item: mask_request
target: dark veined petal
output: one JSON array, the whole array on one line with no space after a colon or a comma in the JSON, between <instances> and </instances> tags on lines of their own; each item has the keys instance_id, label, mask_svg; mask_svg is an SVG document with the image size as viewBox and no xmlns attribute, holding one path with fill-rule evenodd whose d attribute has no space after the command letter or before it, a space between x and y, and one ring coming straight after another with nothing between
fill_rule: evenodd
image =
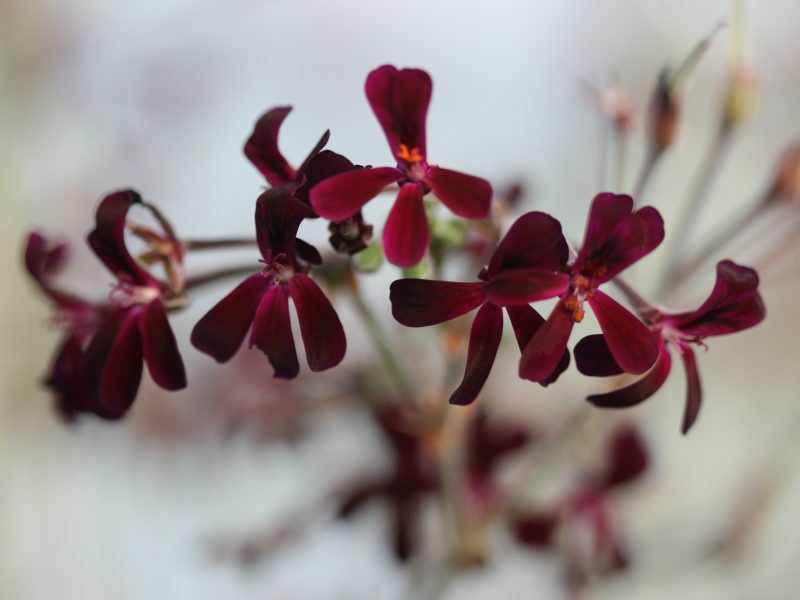
<instances>
[{"instance_id":1,"label":"dark veined petal","mask_svg":"<svg viewBox=\"0 0 800 600\"><path fill-rule=\"evenodd\" d=\"M392 314L399 323L409 327L423 327L438 324L456 318L473 310L485 301L484 282L453 282L419 279L402 279L393 282L390 287L390 298L392 305Z\"/></svg>"},{"instance_id":2,"label":"dark veined petal","mask_svg":"<svg viewBox=\"0 0 800 600\"><path fill-rule=\"evenodd\" d=\"M310 205L310 189L322 181L335 175L354 170L354 166L352 162L342 155L329 150L323 150L316 155L301 167L299 172L305 176L305 182L295 192L295 197L306 204Z\"/></svg>"},{"instance_id":3,"label":"dark veined petal","mask_svg":"<svg viewBox=\"0 0 800 600\"><path fill-rule=\"evenodd\" d=\"M264 176L271 185L278 186L293 181L296 177L296 173L283 156L278 147L278 138L281 124L292 109L291 106L273 108L261 116L255 125L254 130L244 147L244 153L251 162Z\"/></svg>"},{"instance_id":4,"label":"dark veined petal","mask_svg":"<svg viewBox=\"0 0 800 600\"><path fill-rule=\"evenodd\" d=\"M393 264L403 267L409 267L415 265L424 257L429 241L429 227L423 201L424 191L422 184L410 183L402 185L394 205L387 218L383 232L383 246L387 260Z\"/></svg>"},{"instance_id":5,"label":"dark veined petal","mask_svg":"<svg viewBox=\"0 0 800 600\"><path fill-rule=\"evenodd\" d=\"M492 187L485 179L432 165L427 171L424 181L432 190L436 197L455 214L463 218L472 219L483 219L489 215L492 197Z\"/></svg>"},{"instance_id":6,"label":"dark veined petal","mask_svg":"<svg viewBox=\"0 0 800 600\"><path fill-rule=\"evenodd\" d=\"M191 334L191 342L194 347L211 356L218 362L226 362L238 351L251 324L260 301L267 288L272 284L272 280L259 273L248 277L198 321Z\"/></svg>"},{"instance_id":7,"label":"dark veined petal","mask_svg":"<svg viewBox=\"0 0 800 600\"><path fill-rule=\"evenodd\" d=\"M687 380L687 384L686 401L682 425L682 433L686 435L695 422L699 414L702 400L702 388L694 352L691 348L687 346L679 351L682 359Z\"/></svg>"},{"instance_id":8,"label":"dark veined petal","mask_svg":"<svg viewBox=\"0 0 800 600\"><path fill-rule=\"evenodd\" d=\"M145 305L142 310L139 320L139 324L144 356L150 375L159 386L167 390L178 390L186 387L186 374L184 364L178 348L176 340L167 318L165 308L160 297Z\"/></svg>"},{"instance_id":9,"label":"dark veined petal","mask_svg":"<svg viewBox=\"0 0 800 600\"><path fill-rule=\"evenodd\" d=\"M342 221L356 214L367 202L375 197L388 186L404 178L404 174L401 170L391 167L380 167L359 169L338 174L325 179L312 188L309 195L312 207L317 214L332 221Z\"/></svg>"},{"instance_id":10,"label":"dark veined petal","mask_svg":"<svg viewBox=\"0 0 800 600\"><path fill-rule=\"evenodd\" d=\"M296 377L299 371L299 367L295 345L292 332L288 302L289 296L287 285L273 285L266 292L261 299L253 321L253 326L250 341L250 346L256 346L266 355L274 370L274 377L290 379Z\"/></svg>"},{"instance_id":11,"label":"dark veined petal","mask_svg":"<svg viewBox=\"0 0 800 600\"><path fill-rule=\"evenodd\" d=\"M370 72L365 83L365 92L372 109L384 132L391 148L393 155L397 155L401 143L410 149L415 148L425 157L426 153L426 117L432 91L432 82L430 77L425 71L417 69L398 69L391 65L384 65Z\"/></svg>"},{"instance_id":12,"label":"dark veined petal","mask_svg":"<svg viewBox=\"0 0 800 600\"><path fill-rule=\"evenodd\" d=\"M639 404L657 392L662 386L670 372L671 364L671 356L662 343L658 358L649 372L643 377L629 386L604 394L598 394L587 397L587 401L596 406L603 408L625 408Z\"/></svg>"},{"instance_id":13,"label":"dark veined petal","mask_svg":"<svg viewBox=\"0 0 800 600\"><path fill-rule=\"evenodd\" d=\"M589 302L596 316L605 337L606 342L616 362L624 371L634 374L641 374L648 370L654 363L659 353L657 337L653 334L643 322L615 300L600 290L596 290L594 294L589 298Z\"/></svg>"},{"instance_id":14,"label":"dark veined petal","mask_svg":"<svg viewBox=\"0 0 800 600\"><path fill-rule=\"evenodd\" d=\"M100 387L107 361L118 334L130 311L130 308L118 308L107 313L104 318L98 325L98 329L89 341L83 357L79 363L76 379L80 383L77 387L80 400L76 402L80 410L94 413L103 418L116 419L121 417L122 413L112 412L100 404Z\"/></svg>"},{"instance_id":15,"label":"dark veined petal","mask_svg":"<svg viewBox=\"0 0 800 600\"><path fill-rule=\"evenodd\" d=\"M54 393L56 407L63 418L69 421L73 420L77 413L90 409L86 406L87 394L83 388L85 384L79 368L84 355L83 346L79 335L70 335L65 337L55 355L48 375L44 383Z\"/></svg>"},{"instance_id":16,"label":"dark veined petal","mask_svg":"<svg viewBox=\"0 0 800 600\"><path fill-rule=\"evenodd\" d=\"M521 378L543 383L551 379L563 359L574 323L572 319L572 313L564 305L564 298L557 304L544 324L540 326L523 351L520 363L519 374Z\"/></svg>"},{"instance_id":17,"label":"dark veined petal","mask_svg":"<svg viewBox=\"0 0 800 600\"><path fill-rule=\"evenodd\" d=\"M295 238L295 248L297 256L298 257L307 263L314 265L322 265L322 257L317 249L312 245L299 238Z\"/></svg>"},{"instance_id":18,"label":"dark veined petal","mask_svg":"<svg viewBox=\"0 0 800 600\"><path fill-rule=\"evenodd\" d=\"M568 257L568 246L559 222L548 214L534 211L522 215L514 222L498 245L489 263L487 271L490 278L502 270L520 268L537 268L543 270L560 271L565 268Z\"/></svg>"},{"instance_id":19,"label":"dark veined petal","mask_svg":"<svg viewBox=\"0 0 800 600\"><path fill-rule=\"evenodd\" d=\"M522 352L538 329L545 323L545 320L535 309L528 305L520 305L518 306L506 306L505 309L510 319L520 351ZM565 350L560 361L551 376L540 382L541 385L546 386L556 381L560 375L568 368L570 360L569 350Z\"/></svg>"},{"instance_id":20,"label":"dark veined petal","mask_svg":"<svg viewBox=\"0 0 800 600\"><path fill-rule=\"evenodd\" d=\"M573 350L578 370L584 375L598 377L603 377L617 375L625 372L617 363L604 337L601 333L587 336L580 340Z\"/></svg>"},{"instance_id":21,"label":"dark veined petal","mask_svg":"<svg viewBox=\"0 0 800 600\"><path fill-rule=\"evenodd\" d=\"M635 428L628 426L617 431L610 440L608 448L609 462L602 483L608 487L614 487L625 484L638 478L647 470L649 459L647 449L643 440Z\"/></svg>"},{"instance_id":22,"label":"dark veined petal","mask_svg":"<svg viewBox=\"0 0 800 600\"><path fill-rule=\"evenodd\" d=\"M256 203L255 220L257 241L263 257L268 259L279 254L287 254L288 264L293 266L295 257L297 231L303 219L312 215L311 209L293 196L298 186L298 182L268 189L260 195Z\"/></svg>"},{"instance_id":23,"label":"dark veined petal","mask_svg":"<svg viewBox=\"0 0 800 600\"><path fill-rule=\"evenodd\" d=\"M141 203L141 196L133 190L124 190L107 195L101 202L96 212L96 223L95 227L88 236L87 241L96 255L116 276L135 284L160 288L161 284L145 270L129 252L126 246L124 236L127 214L132 205Z\"/></svg>"},{"instance_id":24,"label":"dark veined petal","mask_svg":"<svg viewBox=\"0 0 800 600\"><path fill-rule=\"evenodd\" d=\"M458 388L454 391L449 400L451 404L466 405L474 401L480 392L491 370L502 336L503 323L502 310L489 302L481 307L476 316L471 329L465 371L462 381Z\"/></svg>"},{"instance_id":25,"label":"dark veined petal","mask_svg":"<svg viewBox=\"0 0 800 600\"><path fill-rule=\"evenodd\" d=\"M318 285L307 275L297 275L289 281L289 290L296 309L308 364L312 371L322 371L338 365L344 357L346 350L346 340L344 330L337 314L330 302Z\"/></svg>"},{"instance_id":26,"label":"dark veined petal","mask_svg":"<svg viewBox=\"0 0 800 600\"><path fill-rule=\"evenodd\" d=\"M569 286L570 279L568 274L529 268L505 270L490 278L486 285L487 298L497 306L525 305L531 302L553 298L565 292Z\"/></svg>"},{"instance_id":27,"label":"dark veined petal","mask_svg":"<svg viewBox=\"0 0 800 600\"><path fill-rule=\"evenodd\" d=\"M657 210L651 207L645 207L633 213L633 200L630 196L602 193L594 198L591 208L583 244L576 260L574 268L596 278L600 282L609 280L629 266L648 254L660 244L664 236L663 220Z\"/></svg>"},{"instance_id":28,"label":"dark veined petal","mask_svg":"<svg viewBox=\"0 0 800 600\"><path fill-rule=\"evenodd\" d=\"M716 283L709 297L697 310L674 315L666 315L664 321L688 335L702 337L728 334L746 329L760 323L764 318L767 311L758 290L759 279L756 270L725 260L718 263L717 268Z\"/></svg>"},{"instance_id":29,"label":"dark veined petal","mask_svg":"<svg viewBox=\"0 0 800 600\"><path fill-rule=\"evenodd\" d=\"M552 546L555 533L560 521L557 511L542 511L517 518L513 524L513 530L516 540L520 543L529 546L543 548Z\"/></svg>"},{"instance_id":30,"label":"dark veined petal","mask_svg":"<svg viewBox=\"0 0 800 600\"><path fill-rule=\"evenodd\" d=\"M104 365L99 390L99 402L104 411L112 418L122 416L132 405L136 397L141 379L143 364L143 357L142 340L139 328L140 306L127 309Z\"/></svg>"}]
</instances>

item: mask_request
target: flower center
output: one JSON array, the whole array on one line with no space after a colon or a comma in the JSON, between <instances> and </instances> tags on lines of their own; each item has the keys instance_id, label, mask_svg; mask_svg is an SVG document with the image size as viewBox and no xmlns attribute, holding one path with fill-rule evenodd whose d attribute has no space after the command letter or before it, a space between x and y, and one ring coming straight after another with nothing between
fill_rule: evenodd
<instances>
[{"instance_id":1,"label":"flower center","mask_svg":"<svg viewBox=\"0 0 800 600\"><path fill-rule=\"evenodd\" d=\"M579 274L573 276L570 282L570 295L565 301L564 306L570 312L573 322L579 323L583 320L585 313L583 306L585 300L593 295L594 291L594 287L591 280L583 275Z\"/></svg>"},{"instance_id":2,"label":"flower center","mask_svg":"<svg viewBox=\"0 0 800 600\"><path fill-rule=\"evenodd\" d=\"M112 289L109 295L109 299L112 304L124 307L128 307L138 304L147 304L158 298L162 295L161 291L157 288L149 286L138 286L132 285L126 282L119 281Z\"/></svg>"},{"instance_id":3,"label":"flower center","mask_svg":"<svg viewBox=\"0 0 800 600\"><path fill-rule=\"evenodd\" d=\"M287 263L288 257L286 253L279 253L275 255L259 261L265 265L261 272L265 276L272 276L276 284L286 283L294 276L295 272Z\"/></svg>"},{"instance_id":4,"label":"flower center","mask_svg":"<svg viewBox=\"0 0 800 600\"><path fill-rule=\"evenodd\" d=\"M421 163L424 159L424 158L419 148L415 147L410 148L405 144L401 143L395 157L411 164Z\"/></svg>"}]
</instances>

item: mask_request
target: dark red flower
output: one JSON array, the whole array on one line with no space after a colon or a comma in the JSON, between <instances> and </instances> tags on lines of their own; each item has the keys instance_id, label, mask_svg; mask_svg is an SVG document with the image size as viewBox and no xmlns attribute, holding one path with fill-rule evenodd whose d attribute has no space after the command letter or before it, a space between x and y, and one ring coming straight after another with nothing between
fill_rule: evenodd
<instances>
[{"instance_id":1,"label":"dark red flower","mask_svg":"<svg viewBox=\"0 0 800 600\"><path fill-rule=\"evenodd\" d=\"M299 373L299 366L291 326L288 300L291 296L295 305L308 363L312 371L321 371L337 365L344 357L346 346L345 335L340 321L332 305L320 288L306 273L309 269L307 262L318 264L321 260L315 248L296 237L300 222L311 215L310 208L295 198L296 190L301 181L272 188L264 192L257 201L255 218L257 239L264 266L261 272L247 278L207 313L194 327L191 337L194 346L220 362L228 361L238 350L251 326L250 347L257 346L268 358L274 369L276 377L293 378ZM299 254L306 262L298 260Z\"/></svg>"},{"instance_id":2,"label":"dark red flower","mask_svg":"<svg viewBox=\"0 0 800 600\"><path fill-rule=\"evenodd\" d=\"M666 313L652 308L646 316L651 336L658 348L658 357L652 368L643 378L628 386L608 393L589 396L587 400L598 407L619 408L633 406L652 396L665 382L671 368L670 347L676 350L682 359L687 379L687 396L681 432L687 433L697 419L702 399L701 383L692 344L705 347L704 338L734 333L755 326L764 319L766 312L763 301L758 291L759 277L754 270L726 260L718 263L715 286L706 301L696 310L682 313ZM579 370L584 374L596 376L614 375L622 372L609 348L608 339L601 335L585 337L575 348L576 360Z\"/></svg>"},{"instance_id":3,"label":"dark red flower","mask_svg":"<svg viewBox=\"0 0 800 600\"><path fill-rule=\"evenodd\" d=\"M498 246L488 265L480 274L477 282L453 282L418 279L403 279L393 282L390 289L393 315L398 322L409 327L423 327L448 321L480 307L472 326L464 376L461 384L450 397L450 403L469 404L477 397L489 374L499 346L503 327L502 306L509 315L520 349L524 348L545 320L530 306L530 302L555 296L569 284L569 275L559 272L567 261L568 248L557 220L541 212L529 212L517 219ZM562 350L559 356L560 362L542 382L551 383L567 366L570 357Z\"/></svg>"},{"instance_id":4,"label":"dark red flower","mask_svg":"<svg viewBox=\"0 0 800 600\"><path fill-rule=\"evenodd\" d=\"M400 191L384 227L383 242L388 261L400 266L412 266L420 261L428 247L429 231L422 198L430 191L455 214L465 218L485 218L489 212L492 194L491 185L483 179L429 164L426 146L426 117L432 90L431 77L420 69L398 69L390 65L385 65L371 72L366 80L365 91L370 104L385 133L398 166L365 169L336 175L313 187L310 197L317 214L335 221L342 221L354 215L365 204L392 183L399 183Z\"/></svg>"},{"instance_id":5,"label":"dark red flower","mask_svg":"<svg viewBox=\"0 0 800 600\"><path fill-rule=\"evenodd\" d=\"M560 296L560 300L543 326L538 329L524 349L520 366L520 376L535 381L547 381L560 363L574 324L580 322L584 315L584 302L588 301L596 316L615 360L627 372L637 374L647 371L658 357L658 344L654 341L647 328L636 316L598 288L657 247L664 237L663 221L657 210L648 206L634 212L632 197L603 192L593 199L583 244L573 264L566 270L566 261L560 266L569 273L562 288L550 296Z\"/></svg>"},{"instance_id":6,"label":"dark red flower","mask_svg":"<svg viewBox=\"0 0 800 600\"><path fill-rule=\"evenodd\" d=\"M330 150L323 150L329 139L331 133L327 130L300 166L296 169L292 167L280 151L278 144L279 131L283 121L293 108L289 106L272 108L261 116L255 125L254 130L244 147L244 154L262 174L270 185L279 186L291 183L299 183L294 192L295 197L310 206L309 191L312 187L327 177L354 169L354 165L345 157ZM312 213L310 217L317 216Z\"/></svg>"}]
</instances>

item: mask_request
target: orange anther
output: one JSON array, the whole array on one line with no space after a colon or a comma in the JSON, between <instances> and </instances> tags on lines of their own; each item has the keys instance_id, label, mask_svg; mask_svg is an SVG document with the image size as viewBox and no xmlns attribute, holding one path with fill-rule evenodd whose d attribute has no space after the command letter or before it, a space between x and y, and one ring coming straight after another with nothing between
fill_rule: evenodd
<instances>
[{"instance_id":1,"label":"orange anther","mask_svg":"<svg viewBox=\"0 0 800 600\"><path fill-rule=\"evenodd\" d=\"M419 149L415 147L410 149L406 144L400 144L399 149L396 154L396 157L409 163L417 163L422 161L423 157Z\"/></svg>"}]
</instances>

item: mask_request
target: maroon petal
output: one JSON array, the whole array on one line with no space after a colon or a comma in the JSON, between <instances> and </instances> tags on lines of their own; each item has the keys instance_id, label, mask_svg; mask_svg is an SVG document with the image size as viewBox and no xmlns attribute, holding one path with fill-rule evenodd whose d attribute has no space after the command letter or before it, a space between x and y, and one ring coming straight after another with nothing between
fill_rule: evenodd
<instances>
[{"instance_id":1,"label":"maroon petal","mask_svg":"<svg viewBox=\"0 0 800 600\"><path fill-rule=\"evenodd\" d=\"M141 202L141 196L133 190L123 190L109 195L102 200L96 212L96 223L95 227L88 236L87 240L90 246L99 259L118 277L138 285L160 288L161 284L146 271L128 251L125 242L124 236L127 214L131 206Z\"/></svg>"},{"instance_id":2,"label":"maroon petal","mask_svg":"<svg viewBox=\"0 0 800 600\"><path fill-rule=\"evenodd\" d=\"M519 371L519 377L541 383L547 382L553 375L562 360L574 324L571 311L566 309L563 298L556 306L545 323L540 327L529 341L522 354Z\"/></svg>"},{"instance_id":3,"label":"maroon petal","mask_svg":"<svg viewBox=\"0 0 800 600\"><path fill-rule=\"evenodd\" d=\"M299 371L299 366L292 332L288 302L289 296L287 286L283 285L273 285L266 292L261 299L253 321L253 327L250 339L250 346L256 346L266 355L274 370L274 377L290 379L296 377Z\"/></svg>"},{"instance_id":4,"label":"maroon petal","mask_svg":"<svg viewBox=\"0 0 800 600\"><path fill-rule=\"evenodd\" d=\"M617 363L604 337L601 333L587 336L580 340L573 350L578 370L584 375L598 377L603 377L617 375L625 372Z\"/></svg>"},{"instance_id":5,"label":"maroon petal","mask_svg":"<svg viewBox=\"0 0 800 600\"><path fill-rule=\"evenodd\" d=\"M647 450L643 440L636 429L629 427L625 427L615 433L609 444L608 452L609 456L609 465L601 483L608 487L615 487L632 481L640 477L647 469L649 461Z\"/></svg>"},{"instance_id":6,"label":"maroon petal","mask_svg":"<svg viewBox=\"0 0 800 600\"><path fill-rule=\"evenodd\" d=\"M424 257L429 241L429 227L423 201L424 189L421 184L407 183L401 186L400 191L394 205L389 214L383 230L383 244L386 257L392 264L403 267L409 267L418 263Z\"/></svg>"},{"instance_id":7,"label":"maroon petal","mask_svg":"<svg viewBox=\"0 0 800 600\"><path fill-rule=\"evenodd\" d=\"M346 340L344 330L336 312L328 299L316 283L306 275L297 275L289 281L289 288L297 313L308 364L312 371L322 371L338 365L344 357L346 349Z\"/></svg>"},{"instance_id":8,"label":"maroon petal","mask_svg":"<svg viewBox=\"0 0 800 600\"><path fill-rule=\"evenodd\" d=\"M528 268L503 271L490 278L486 285L487 298L497 306L526 305L532 302L551 298L561 295L569 286L570 278L567 274Z\"/></svg>"},{"instance_id":9,"label":"maroon petal","mask_svg":"<svg viewBox=\"0 0 800 600\"><path fill-rule=\"evenodd\" d=\"M463 218L472 219L482 219L488 217L490 211L492 196L492 188L488 181L474 176L447 169L431 166L427 171L424 181L432 190L438 199L455 214Z\"/></svg>"},{"instance_id":10,"label":"maroon petal","mask_svg":"<svg viewBox=\"0 0 800 600\"><path fill-rule=\"evenodd\" d=\"M49 374L44 383L54 394L57 408L62 417L71 422L77 413L90 409L87 405L87 395L83 388L85 383L80 372L80 367L84 354L82 342L79 335L69 335L62 342L52 362Z\"/></svg>"},{"instance_id":11,"label":"maroon petal","mask_svg":"<svg viewBox=\"0 0 800 600\"><path fill-rule=\"evenodd\" d=\"M565 268L568 257L568 246L559 222L551 216L541 212L529 212L519 217L508 230L495 251L488 266L487 271L490 278L502 270L518 268L537 268L543 270L560 271Z\"/></svg>"},{"instance_id":12,"label":"maroon petal","mask_svg":"<svg viewBox=\"0 0 800 600\"><path fill-rule=\"evenodd\" d=\"M393 282L390 287L390 298L392 305L392 314L399 323L409 327L423 327L448 321L474 310L485 301L484 282L453 282L419 279L402 279Z\"/></svg>"},{"instance_id":13,"label":"maroon petal","mask_svg":"<svg viewBox=\"0 0 800 600\"><path fill-rule=\"evenodd\" d=\"M556 529L559 523L559 518L558 513L554 511L530 514L517 519L513 525L514 536L519 543L529 546L542 548L552 546Z\"/></svg>"},{"instance_id":14,"label":"maroon petal","mask_svg":"<svg viewBox=\"0 0 800 600\"><path fill-rule=\"evenodd\" d=\"M644 323L624 307L602 291L596 290L593 296L588 299L605 336L605 340L616 362L624 371L634 374L641 374L648 370L654 363L659 353L657 337L652 333Z\"/></svg>"},{"instance_id":15,"label":"maroon petal","mask_svg":"<svg viewBox=\"0 0 800 600\"><path fill-rule=\"evenodd\" d=\"M350 171L327 178L312 188L309 195L312 207L317 214L332 221L342 221L354 215L369 201L391 184L404 178L405 174L401 170L391 167L380 167L378 168L367 168Z\"/></svg>"},{"instance_id":16,"label":"maroon petal","mask_svg":"<svg viewBox=\"0 0 800 600\"><path fill-rule=\"evenodd\" d=\"M325 150L320 152L312 158L300 168L299 172L306 177L305 182L295 192L295 197L310 206L310 189L326 179L338 174L354 170L354 166L352 162L342 155L329 150Z\"/></svg>"},{"instance_id":17,"label":"maroon petal","mask_svg":"<svg viewBox=\"0 0 800 600\"><path fill-rule=\"evenodd\" d=\"M755 270L726 260L718 263L716 281L715 285L708 299L695 311L673 315L666 315L664 321L688 335L702 337L727 334L743 330L756 325L764 319L766 311L763 301L758 291L759 278Z\"/></svg>"},{"instance_id":18,"label":"maroon petal","mask_svg":"<svg viewBox=\"0 0 800 600\"><path fill-rule=\"evenodd\" d=\"M87 308L91 310L90 305L74 295L63 292L55 288L50 280L61 268L65 262L68 249L66 244L51 244L44 235L37 232L31 232L26 239L24 258L25 267L29 274L37 283L45 294L61 308L79 310Z\"/></svg>"},{"instance_id":19,"label":"maroon petal","mask_svg":"<svg viewBox=\"0 0 800 600\"><path fill-rule=\"evenodd\" d=\"M510 319L520 351L522 352L538 329L545 323L545 320L535 309L528 305L521 305L519 306L506 306L505 309ZM546 386L556 381L560 375L568 368L570 360L569 350L565 350L560 361L551 376L541 382L541 385Z\"/></svg>"},{"instance_id":20,"label":"maroon petal","mask_svg":"<svg viewBox=\"0 0 800 600\"><path fill-rule=\"evenodd\" d=\"M700 410L702 398L702 388L694 352L689 346L681 349L680 355L682 359L687 380L687 386L686 403L683 418L682 431L686 435L697 419Z\"/></svg>"},{"instance_id":21,"label":"maroon petal","mask_svg":"<svg viewBox=\"0 0 800 600\"><path fill-rule=\"evenodd\" d=\"M387 138L393 154L397 155L401 143L410 149L415 148L424 156L426 155L426 138L425 129L426 117L432 91L432 82L430 77L425 71L417 69L398 69L391 65L384 65L374 70L368 75L365 85L366 96Z\"/></svg>"},{"instance_id":22,"label":"maroon petal","mask_svg":"<svg viewBox=\"0 0 800 600\"><path fill-rule=\"evenodd\" d=\"M262 193L256 203L255 219L257 240L262 256L266 259L282 254L287 254L289 265L293 265L295 256L297 231L303 219L312 215L311 209L293 196L298 183L292 183L269 189Z\"/></svg>"},{"instance_id":23,"label":"maroon petal","mask_svg":"<svg viewBox=\"0 0 800 600\"><path fill-rule=\"evenodd\" d=\"M297 256L304 261L312 265L322 265L322 257L317 249L312 245L299 238L295 238L295 248Z\"/></svg>"},{"instance_id":24,"label":"maroon petal","mask_svg":"<svg viewBox=\"0 0 800 600\"><path fill-rule=\"evenodd\" d=\"M253 321L256 310L262 297L272 280L259 273L247 278L208 312L194 327L191 336L191 344L201 351L211 356L219 363L228 361L240 348L245 336Z\"/></svg>"},{"instance_id":25,"label":"maroon petal","mask_svg":"<svg viewBox=\"0 0 800 600\"><path fill-rule=\"evenodd\" d=\"M133 403L137 394L141 378L143 366L143 357L142 340L139 328L140 308L136 307L127 310L109 352L108 357L104 365L99 390L99 402L105 412L111 416L121 416L128 410Z\"/></svg>"},{"instance_id":26,"label":"maroon petal","mask_svg":"<svg viewBox=\"0 0 800 600\"><path fill-rule=\"evenodd\" d=\"M594 405L603 408L624 408L636 405L647 399L660 389L669 374L671 366L671 358L669 353L661 344L658 358L649 372L643 377L631 385L608 393L588 396L586 400Z\"/></svg>"},{"instance_id":27,"label":"maroon petal","mask_svg":"<svg viewBox=\"0 0 800 600\"><path fill-rule=\"evenodd\" d=\"M168 321L165 309L161 299L156 299L143 307L139 321L144 357L151 376L156 383L161 387L168 390L178 390L186 387L186 375L184 365L172 330Z\"/></svg>"},{"instance_id":28,"label":"maroon petal","mask_svg":"<svg viewBox=\"0 0 800 600\"><path fill-rule=\"evenodd\" d=\"M502 310L490 303L486 303L479 310L472 325L466 362L465 372L461 383L451 396L449 400L451 404L466 405L474 401L480 392L491 370L501 340L503 325Z\"/></svg>"},{"instance_id":29,"label":"maroon petal","mask_svg":"<svg viewBox=\"0 0 800 600\"><path fill-rule=\"evenodd\" d=\"M296 177L296 173L283 156L278 147L279 130L283 121L293 108L289 106L273 108L260 117L255 126L252 134L245 144L244 152L247 157L272 186L278 186L293 181Z\"/></svg>"}]
</instances>

